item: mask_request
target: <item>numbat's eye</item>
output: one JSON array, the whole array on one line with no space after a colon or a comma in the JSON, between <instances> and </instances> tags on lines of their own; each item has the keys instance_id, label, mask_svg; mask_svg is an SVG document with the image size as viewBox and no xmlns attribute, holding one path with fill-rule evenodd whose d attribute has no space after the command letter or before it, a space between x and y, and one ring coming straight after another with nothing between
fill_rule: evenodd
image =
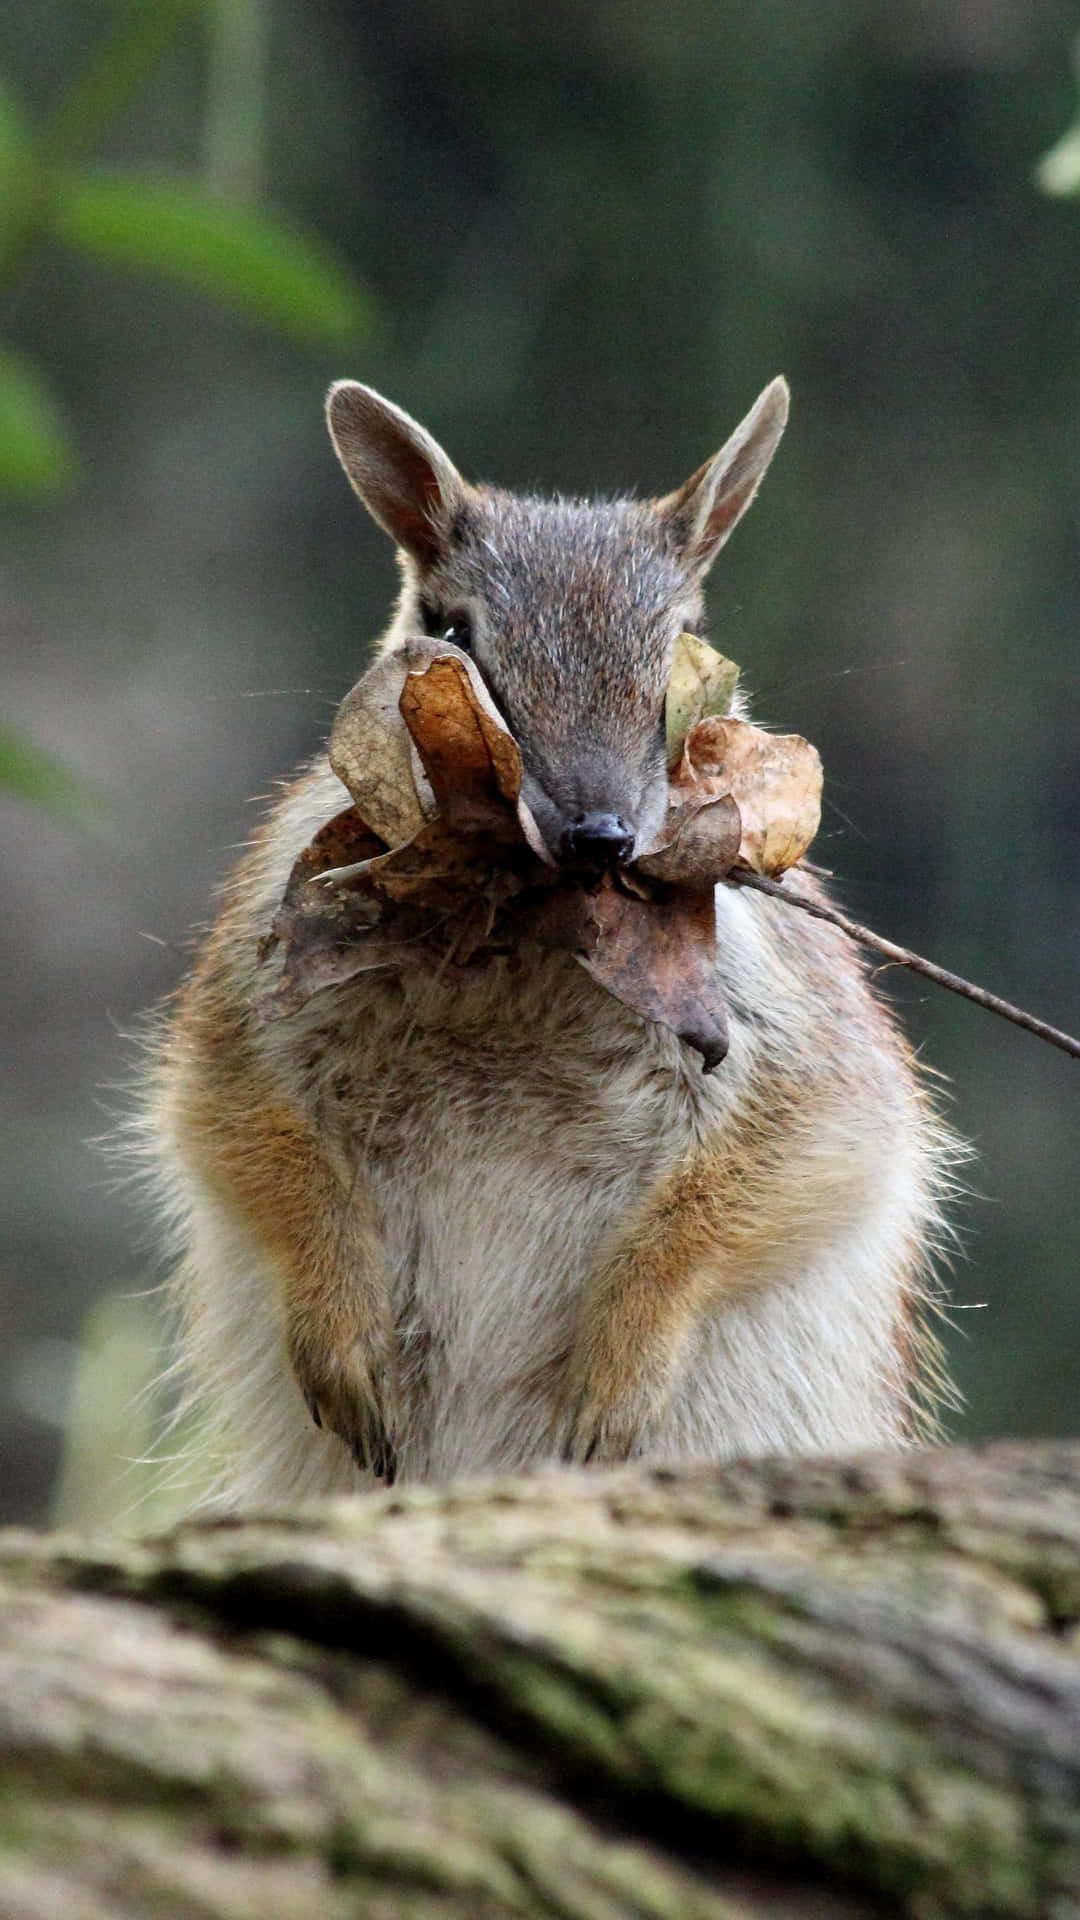
<instances>
[{"instance_id":1,"label":"numbat's eye","mask_svg":"<svg viewBox=\"0 0 1080 1920\"><path fill-rule=\"evenodd\" d=\"M459 612L451 616L440 637L465 651L470 649L473 637L472 624L467 614Z\"/></svg>"},{"instance_id":2,"label":"numbat's eye","mask_svg":"<svg viewBox=\"0 0 1080 1920\"><path fill-rule=\"evenodd\" d=\"M467 612L460 609L448 613L430 600L423 599L418 603L423 631L430 639L446 641L465 651L470 651L473 638L472 622Z\"/></svg>"}]
</instances>

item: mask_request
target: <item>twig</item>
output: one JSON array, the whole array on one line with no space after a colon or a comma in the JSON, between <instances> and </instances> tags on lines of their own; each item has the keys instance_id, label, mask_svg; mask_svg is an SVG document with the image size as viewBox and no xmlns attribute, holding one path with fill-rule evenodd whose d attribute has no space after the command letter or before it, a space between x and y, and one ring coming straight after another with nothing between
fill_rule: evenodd
<instances>
[{"instance_id":1,"label":"twig","mask_svg":"<svg viewBox=\"0 0 1080 1920\"><path fill-rule=\"evenodd\" d=\"M922 974L941 985L1008 1019L1075 1057L1080 1058L1080 1040L1054 1027L999 997L903 947L884 938L832 908L793 891L781 883L742 869L733 869L727 877L727 883L752 889L781 900L839 928L853 940L895 962Z\"/></svg>"}]
</instances>

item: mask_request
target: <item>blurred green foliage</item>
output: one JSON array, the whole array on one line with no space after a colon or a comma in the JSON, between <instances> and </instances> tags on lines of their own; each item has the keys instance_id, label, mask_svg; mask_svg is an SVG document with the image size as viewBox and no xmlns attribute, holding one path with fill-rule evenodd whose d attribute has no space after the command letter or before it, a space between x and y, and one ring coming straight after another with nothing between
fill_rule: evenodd
<instances>
[{"instance_id":1,"label":"blurred green foliage","mask_svg":"<svg viewBox=\"0 0 1080 1920\"><path fill-rule=\"evenodd\" d=\"M320 241L271 214L221 197L255 185L246 158L261 145L260 100L249 70L264 0L129 0L115 9L116 21L40 128L32 127L8 79L0 73L0 298L11 287L36 246L57 242L79 254L172 280L266 325L301 346L356 347L371 333L372 306L353 273ZM211 189L195 178L169 177L145 169L105 170L88 165L96 147L183 26L202 25L211 48ZM48 501L63 494L80 469L73 428L48 374L27 355L0 346L0 492L23 501ZM82 819L88 790L61 765L7 727L0 730L0 789Z\"/></svg>"},{"instance_id":2,"label":"blurred green foliage","mask_svg":"<svg viewBox=\"0 0 1080 1920\"><path fill-rule=\"evenodd\" d=\"M53 233L68 246L121 266L159 273L273 327L298 344L353 347L369 333L370 305L351 275L315 241L258 211L224 204L211 196L196 182L137 172L101 171L75 182L55 205Z\"/></svg>"},{"instance_id":3,"label":"blurred green foliage","mask_svg":"<svg viewBox=\"0 0 1080 1920\"><path fill-rule=\"evenodd\" d=\"M161 1364L160 1331L150 1303L142 1299L108 1295L96 1301L82 1322L70 1385L64 1445L53 1498L51 1519L54 1526L93 1529L127 1523L145 1530L174 1518L174 1509L163 1492L155 1505L154 1489L166 1477L160 1465L161 1420L152 1385ZM146 1456L156 1449L159 1465L152 1476L146 1470Z\"/></svg>"},{"instance_id":4,"label":"blurred green foliage","mask_svg":"<svg viewBox=\"0 0 1080 1920\"><path fill-rule=\"evenodd\" d=\"M81 779L53 755L47 753L0 721L0 785L12 794L59 817L85 824L103 813L103 797L92 784Z\"/></svg>"},{"instance_id":5,"label":"blurred green foliage","mask_svg":"<svg viewBox=\"0 0 1080 1920\"><path fill-rule=\"evenodd\" d=\"M1080 99L1078 102L1076 118L1063 135L1041 159L1035 170L1035 181L1046 193L1057 196L1071 196L1080 194ZM1080 33L1073 43L1072 64L1080 95Z\"/></svg>"},{"instance_id":6,"label":"blurred green foliage","mask_svg":"<svg viewBox=\"0 0 1080 1920\"><path fill-rule=\"evenodd\" d=\"M31 500L60 493L71 481L77 465L67 420L48 380L27 354L0 347L0 490L18 499Z\"/></svg>"},{"instance_id":7,"label":"blurred green foliage","mask_svg":"<svg viewBox=\"0 0 1080 1920\"><path fill-rule=\"evenodd\" d=\"M352 273L322 242L270 214L221 197L242 167L240 156L258 141L258 100L245 80L245 63L263 0L131 0L116 9L115 23L40 127L31 126L8 79L0 74L0 296L8 289L36 245L57 241L75 252L171 279L243 312L301 345L357 346L368 336L371 304ZM233 156L233 165L215 161L216 192L195 178L170 178L141 169L103 171L89 166L99 142L184 26L203 26L218 57L212 66L215 143ZM0 489L24 498L56 496L78 471L69 427L45 373L21 356L0 353Z\"/></svg>"}]
</instances>

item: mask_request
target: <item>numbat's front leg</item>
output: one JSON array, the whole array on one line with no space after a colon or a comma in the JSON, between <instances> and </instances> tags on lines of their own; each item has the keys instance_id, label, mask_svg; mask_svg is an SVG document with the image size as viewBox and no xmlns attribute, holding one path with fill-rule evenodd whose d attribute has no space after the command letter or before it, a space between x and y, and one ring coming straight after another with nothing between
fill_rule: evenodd
<instances>
[{"instance_id":1,"label":"numbat's front leg","mask_svg":"<svg viewBox=\"0 0 1080 1920\"><path fill-rule=\"evenodd\" d=\"M716 1182L721 1171L710 1157L694 1156L654 1189L589 1283L582 1301L560 1409L555 1419L556 1450L571 1462L613 1463L629 1458L652 1423L664 1413L680 1358L702 1310L723 1294L725 1262Z\"/></svg>"},{"instance_id":2,"label":"numbat's front leg","mask_svg":"<svg viewBox=\"0 0 1080 1920\"><path fill-rule=\"evenodd\" d=\"M283 1256L286 1345L289 1358L314 1422L337 1434L348 1447L358 1467L392 1484L396 1471L396 1438L399 1410L396 1333L390 1315L389 1292L369 1196L358 1178L345 1193L325 1164L309 1169L326 1210L321 1218L296 1221L295 1254Z\"/></svg>"},{"instance_id":3,"label":"numbat's front leg","mask_svg":"<svg viewBox=\"0 0 1080 1920\"><path fill-rule=\"evenodd\" d=\"M848 1151L817 1152L812 1128L797 1125L800 1107L813 1095L804 1083L772 1081L746 1113L727 1116L721 1144L697 1148L654 1186L599 1265L583 1294L561 1402L553 1429L554 1451L574 1462L617 1462L638 1450L665 1416L683 1359L704 1315L748 1294L791 1281L872 1213L875 1169L851 1139Z\"/></svg>"},{"instance_id":4,"label":"numbat's front leg","mask_svg":"<svg viewBox=\"0 0 1080 1920\"><path fill-rule=\"evenodd\" d=\"M341 1437L359 1467L389 1482L395 1477L399 1400L396 1335L391 1316L389 1287L369 1193L361 1177L333 1165L302 1112L284 1097L237 1035L232 1047L215 1049L212 1075L188 1077L180 1097L178 1123L189 1161L230 1214L237 1214L280 1278L284 1347L314 1422Z\"/></svg>"}]
</instances>

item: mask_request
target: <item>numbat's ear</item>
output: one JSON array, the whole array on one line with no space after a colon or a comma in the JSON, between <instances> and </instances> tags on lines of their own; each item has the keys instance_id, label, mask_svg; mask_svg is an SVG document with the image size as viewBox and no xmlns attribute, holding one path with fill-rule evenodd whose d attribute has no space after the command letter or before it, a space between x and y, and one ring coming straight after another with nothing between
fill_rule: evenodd
<instances>
[{"instance_id":1,"label":"numbat's ear","mask_svg":"<svg viewBox=\"0 0 1080 1920\"><path fill-rule=\"evenodd\" d=\"M326 410L330 437L350 483L378 524L421 565L428 565L446 549L454 520L467 486L448 457L430 435L406 413L364 385L343 380L330 387Z\"/></svg>"},{"instance_id":2,"label":"numbat's ear","mask_svg":"<svg viewBox=\"0 0 1080 1920\"><path fill-rule=\"evenodd\" d=\"M668 525L688 570L703 576L739 519L750 505L779 442L788 417L789 392L785 379L779 375L768 385L722 449L675 492L656 502L657 510Z\"/></svg>"}]
</instances>

